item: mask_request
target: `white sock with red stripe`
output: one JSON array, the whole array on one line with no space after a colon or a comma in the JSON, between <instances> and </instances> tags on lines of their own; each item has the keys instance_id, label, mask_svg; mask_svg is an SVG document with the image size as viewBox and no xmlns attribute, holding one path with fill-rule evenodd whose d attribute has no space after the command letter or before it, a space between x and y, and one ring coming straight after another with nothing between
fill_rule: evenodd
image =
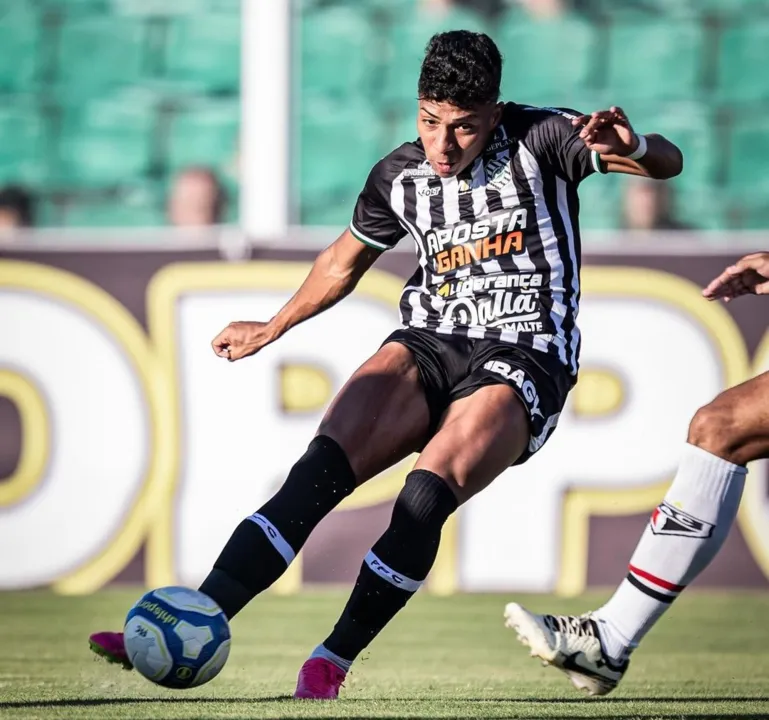
<instances>
[{"instance_id":1,"label":"white sock with red stripe","mask_svg":"<svg viewBox=\"0 0 769 720\"><path fill-rule=\"evenodd\" d=\"M640 641L679 594L713 559L722 545L734 521L742 494L747 470L691 444L686 444L677 474L662 503L653 512L649 523L631 559L627 576L610 600L594 614L605 653L616 662L622 662L638 645Z\"/></svg>"}]
</instances>

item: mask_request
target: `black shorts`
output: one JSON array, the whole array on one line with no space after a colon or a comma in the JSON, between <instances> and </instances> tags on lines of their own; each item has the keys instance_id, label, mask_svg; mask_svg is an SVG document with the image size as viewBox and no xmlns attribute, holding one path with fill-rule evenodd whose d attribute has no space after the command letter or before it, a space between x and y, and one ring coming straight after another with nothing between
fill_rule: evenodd
<instances>
[{"instance_id":1,"label":"black shorts","mask_svg":"<svg viewBox=\"0 0 769 720\"><path fill-rule=\"evenodd\" d=\"M522 464L543 446L556 427L560 414L573 383L573 378L558 360L542 353L495 341L439 334L427 329L403 328L392 333L383 344L397 342L407 347L414 354L430 413L430 438L434 435L445 412L453 401L469 396L481 387L497 384L505 384L513 388L523 402L529 415L531 437L527 448L515 464Z\"/></svg>"}]
</instances>

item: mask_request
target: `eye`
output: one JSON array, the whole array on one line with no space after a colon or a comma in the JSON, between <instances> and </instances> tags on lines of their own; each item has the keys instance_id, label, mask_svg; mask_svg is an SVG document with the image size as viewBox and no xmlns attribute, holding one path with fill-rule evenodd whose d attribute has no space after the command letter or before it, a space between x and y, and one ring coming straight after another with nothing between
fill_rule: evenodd
<instances>
[{"instance_id":1,"label":"eye","mask_svg":"<svg viewBox=\"0 0 769 720\"><path fill-rule=\"evenodd\" d=\"M422 120L423 123L429 126L433 126L437 125L437 123L434 119L427 117L423 117Z\"/></svg>"},{"instance_id":2,"label":"eye","mask_svg":"<svg viewBox=\"0 0 769 720\"><path fill-rule=\"evenodd\" d=\"M475 131L475 126L473 125L467 124L463 124L459 126L459 129L463 132L467 133L471 133Z\"/></svg>"}]
</instances>

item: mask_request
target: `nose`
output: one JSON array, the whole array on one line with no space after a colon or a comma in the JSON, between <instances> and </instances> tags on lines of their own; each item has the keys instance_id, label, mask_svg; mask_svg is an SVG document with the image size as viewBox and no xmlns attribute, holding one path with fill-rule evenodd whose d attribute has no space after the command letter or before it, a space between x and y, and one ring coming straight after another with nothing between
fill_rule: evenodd
<instances>
[{"instance_id":1,"label":"nose","mask_svg":"<svg viewBox=\"0 0 769 720\"><path fill-rule=\"evenodd\" d=\"M437 152L445 155L455 148L455 140L454 135L450 128L442 127L437 131L435 138L435 148Z\"/></svg>"}]
</instances>

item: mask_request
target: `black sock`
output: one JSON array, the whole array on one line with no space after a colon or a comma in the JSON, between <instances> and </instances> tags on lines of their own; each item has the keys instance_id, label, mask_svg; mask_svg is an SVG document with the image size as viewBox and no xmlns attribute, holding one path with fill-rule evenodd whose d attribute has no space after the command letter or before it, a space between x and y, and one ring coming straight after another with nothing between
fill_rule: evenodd
<instances>
[{"instance_id":1,"label":"black sock","mask_svg":"<svg viewBox=\"0 0 769 720\"><path fill-rule=\"evenodd\" d=\"M230 619L258 594L274 583L283 573L319 522L356 488L356 480L345 453L334 440L326 436L317 436L310 444L306 453L293 467L281 489L261 508L237 527L215 563L212 571L200 586L200 590L216 601Z\"/></svg>"},{"instance_id":2,"label":"black sock","mask_svg":"<svg viewBox=\"0 0 769 720\"><path fill-rule=\"evenodd\" d=\"M330 636L322 643L326 648L340 657L352 661L376 636L407 602L421 585L432 567L439 547L441 531L446 520L456 509L458 504L454 494L446 483L436 474L423 470L415 470L408 475L405 486L396 500L390 525L365 558L355 586L342 614Z\"/></svg>"}]
</instances>

